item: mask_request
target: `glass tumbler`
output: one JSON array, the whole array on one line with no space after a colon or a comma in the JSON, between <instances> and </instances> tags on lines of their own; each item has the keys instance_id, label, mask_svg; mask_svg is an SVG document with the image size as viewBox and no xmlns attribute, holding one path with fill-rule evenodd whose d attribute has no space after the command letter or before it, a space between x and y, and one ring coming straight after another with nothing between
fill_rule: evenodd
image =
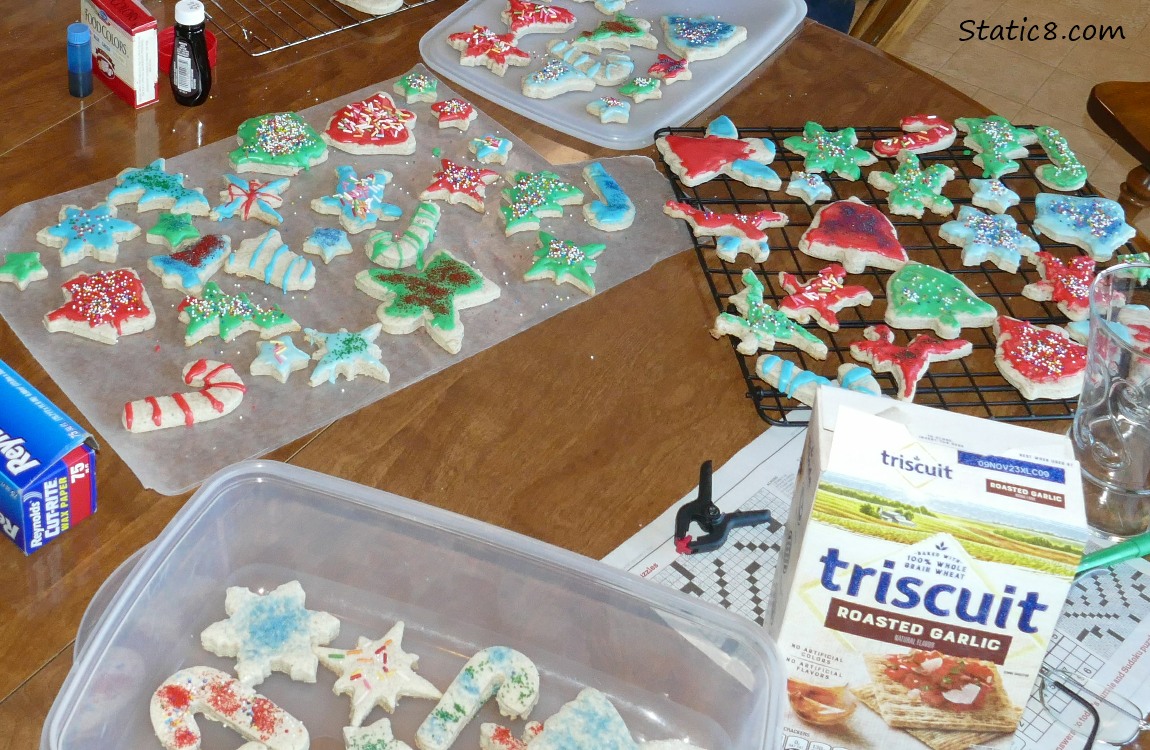
<instances>
[{"instance_id":1,"label":"glass tumbler","mask_svg":"<svg viewBox=\"0 0 1150 750\"><path fill-rule=\"evenodd\" d=\"M1099 273L1091 286L1088 350L1084 384L1072 428L1072 442L1082 470L1087 519L1092 528L1110 537L1125 538L1150 530L1150 306L1150 288L1150 264L1116 264Z\"/></svg>"}]
</instances>

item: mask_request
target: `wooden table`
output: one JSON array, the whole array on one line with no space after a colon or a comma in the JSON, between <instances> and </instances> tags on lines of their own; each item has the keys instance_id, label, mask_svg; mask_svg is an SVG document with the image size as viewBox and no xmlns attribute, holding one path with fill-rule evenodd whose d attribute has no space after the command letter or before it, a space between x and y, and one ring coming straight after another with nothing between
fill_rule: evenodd
<instances>
[{"instance_id":1,"label":"wooden table","mask_svg":"<svg viewBox=\"0 0 1150 750\"><path fill-rule=\"evenodd\" d=\"M279 450L268 456L448 508L598 558L614 548L696 483L699 463L708 457L720 464L766 427L749 404L729 351L706 335L714 306L692 254L683 252L617 288ZM402 73L418 59L418 38L456 5L444 0L375 23L261 58L247 57L223 39L213 97L198 109L178 107L165 88L158 105L135 112L96 83L96 93L81 102L67 96L64 33L75 3L6 3L0 24L8 68L0 87L0 173L0 214L21 203L112 177L123 169L233 136L240 122L255 114L304 108ZM78 623L95 590L126 557L157 536L187 497L163 497L144 489L114 452L104 448L98 458L100 512L27 559L11 544L0 545L0 750L36 748L46 713L72 663L72 646ZM958 92L882 53L817 25L809 25L697 121L700 125L721 111L737 122L800 125L804 122L893 124L906 113L927 110L948 118L986 113L984 109ZM478 99L476 103L556 163L607 154ZM0 355L63 408L80 415L4 324L0 322ZM167 26L172 4L147 3Z\"/></svg>"}]
</instances>

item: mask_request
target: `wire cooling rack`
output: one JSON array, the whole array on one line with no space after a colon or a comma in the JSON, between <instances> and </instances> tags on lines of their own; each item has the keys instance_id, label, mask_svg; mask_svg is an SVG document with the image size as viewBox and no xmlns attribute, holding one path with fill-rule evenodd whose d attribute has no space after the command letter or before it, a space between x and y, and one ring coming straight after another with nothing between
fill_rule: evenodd
<instances>
[{"instance_id":1,"label":"wire cooling rack","mask_svg":"<svg viewBox=\"0 0 1150 750\"><path fill-rule=\"evenodd\" d=\"M1014 274L1005 273L988 263L972 268L961 263L962 250L939 238L938 227L955 217L959 206L972 203L969 179L982 177L982 169L971 161L975 154L961 145L961 133L952 148L919 156L924 167L940 162L954 169L955 177L942 191L955 204L955 213L944 217L925 210L922 220L888 213L886 193L865 181L870 170L896 172L898 160L880 157L856 182L824 174L835 201L853 196L882 210L892 221L911 260L930 264L953 274L1001 313L1042 326L1069 322L1053 303L1033 301L1021 295L1022 286L1041 278L1027 262ZM823 202L810 205L779 190L770 192L721 176L695 187L685 187L663 159L663 167L679 201L716 212L746 214L769 209L788 215L787 226L769 230L771 255L758 265L742 254L731 264L717 257L714 237L695 237L687 227L719 312L735 312L727 298L743 289L741 273L751 267L764 285L764 300L776 307L787 294L778 282L782 270L807 281L830 263L799 252L798 242ZM1009 422L1070 421L1077 399L1027 400L1002 377L994 362L995 342L992 328L963 328L960 337L973 343L973 354L955 361L933 363L918 386L914 402ZM884 323L888 271L868 268L865 273L849 275L847 283L865 285L875 297L870 307L854 306L837 313L841 330L831 333L812 322L805 327L827 343L829 354L822 362L793 347L780 345L775 353L817 374L833 379L841 362L858 363L849 354L850 343L863 340L866 326ZM1037 145L1028 157L1018 159L1022 169L1000 179L1021 197L1021 204L1008 210L1023 231L1064 261L1082 253L1077 247L1033 233L1034 195L1047 190L1036 180L1034 168L1049 161ZM734 337L728 338L756 410L769 424L796 426L807 425L807 419L788 415L800 404L759 379L754 370L757 357L739 354ZM779 147L772 166L786 185L791 172L803 170L803 159L782 147L783 138L802 134L802 128L739 128L739 136L769 139ZM906 134L896 127L855 127L859 147L869 150L874 141ZM704 135L705 128L665 128L654 135ZM891 374L875 373L884 393L892 394L897 390ZM900 344L924 331L893 329ZM1091 195L1086 189L1067 194ZM1136 252L1132 245L1118 253Z\"/></svg>"},{"instance_id":2,"label":"wire cooling rack","mask_svg":"<svg viewBox=\"0 0 1150 750\"><path fill-rule=\"evenodd\" d=\"M407 0L394 12L381 15L363 13L334 0L206 0L208 14L219 31L250 55L259 56L297 45L380 19L398 12L426 4L435 0Z\"/></svg>"}]
</instances>

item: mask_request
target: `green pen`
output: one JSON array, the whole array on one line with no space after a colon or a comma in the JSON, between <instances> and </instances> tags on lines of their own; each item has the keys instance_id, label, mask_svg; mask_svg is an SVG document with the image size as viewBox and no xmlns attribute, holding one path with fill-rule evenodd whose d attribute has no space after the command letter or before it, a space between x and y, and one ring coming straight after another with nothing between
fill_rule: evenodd
<instances>
[{"instance_id":1,"label":"green pen","mask_svg":"<svg viewBox=\"0 0 1150 750\"><path fill-rule=\"evenodd\" d=\"M1103 549L1098 550L1083 557L1076 571L1076 577L1100 567L1110 566L1139 557L1150 555L1150 532L1146 532Z\"/></svg>"}]
</instances>

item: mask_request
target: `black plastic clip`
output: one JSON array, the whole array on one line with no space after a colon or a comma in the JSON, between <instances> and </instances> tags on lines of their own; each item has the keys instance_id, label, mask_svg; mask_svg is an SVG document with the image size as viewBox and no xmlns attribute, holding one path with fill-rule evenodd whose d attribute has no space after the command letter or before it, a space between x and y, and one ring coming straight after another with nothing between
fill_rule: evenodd
<instances>
[{"instance_id":1,"label":"black plastic clip","mask_svg":"<svg viewBox=\"0 0 1150 750\"><path fill-rule=\"evenodd\" d=\"M678 509L675 524L675 548L681 554L691 554L716 550L722 546L732 528L752 526L771 522L770 510L740 511L723 514L712 500L712 462L708 460L701 464L698 495L695 499L687 502ZM688 533L691 522L696 522L706 534L694 540Z\"/></svg>"}]
</instances>

